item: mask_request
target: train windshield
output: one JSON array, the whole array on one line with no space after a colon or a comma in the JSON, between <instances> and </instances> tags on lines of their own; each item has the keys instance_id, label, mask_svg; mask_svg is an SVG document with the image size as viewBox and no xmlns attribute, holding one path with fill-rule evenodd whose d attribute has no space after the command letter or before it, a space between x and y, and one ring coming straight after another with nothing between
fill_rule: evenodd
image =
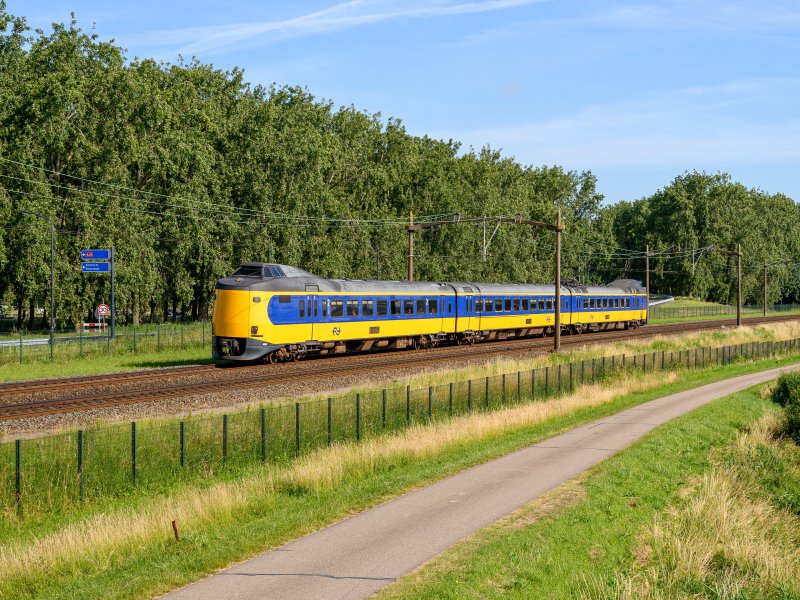
<instances>
[{"instance_id":1,"label":"train windshield","mask_svg":"<svg viewBox=\"0 0 800 600\"><path fill-rule=\"evenodd\" d=\"M241 266L238 270L233 273L232 277L239 277L258 278L262 278L262 270L260 266Z\"/></svg>"}]
</instances>

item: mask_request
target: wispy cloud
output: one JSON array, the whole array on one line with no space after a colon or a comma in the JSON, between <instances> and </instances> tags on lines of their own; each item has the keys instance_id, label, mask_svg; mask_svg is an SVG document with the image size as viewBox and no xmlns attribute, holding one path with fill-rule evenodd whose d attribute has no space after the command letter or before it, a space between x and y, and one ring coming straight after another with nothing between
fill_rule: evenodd
<instances>
[{"instance_id":1,"label":"wispy cloud","mask_svg":"<svg viewBox=\"0 0 800 600\"><path fill-rule=\"evenodd\" d=\"M245 43L260 45L303 36L324 34L367 25L401 19L412 19L480 13L514 8L541 2L545 0L477 0L470 2L461 2L455 0L350 0L313 12L286 19L203 27L158 30L125 36L123 42L133 44L139 47L145 46L169 48L172 53L187 55L239 46Z\"/></svg>"},{"instance_id":2,"label":"wispy cloud","mask_svg":"<svg viewBox=\"0 0 800 600\"><path fill-rule=\"evenodd\" d=\"M704 167L711 164L723 169L726 165L800 162L800 119L793 117L778 119L771 117L771 107L800 102L800 80L752 80L730 82L718 86L685 88L629 101L587 107L570 116L493 128L440 132L435 137L458 139L472 147L479 148L487 144L528 164L559 164L578 169L594 169L612 167L672 166L682 168ZM761 120L752 118L753 106L760 107L765 114ZM778 114L795 114L777 110Z\"/></svg>"}]
</instances>

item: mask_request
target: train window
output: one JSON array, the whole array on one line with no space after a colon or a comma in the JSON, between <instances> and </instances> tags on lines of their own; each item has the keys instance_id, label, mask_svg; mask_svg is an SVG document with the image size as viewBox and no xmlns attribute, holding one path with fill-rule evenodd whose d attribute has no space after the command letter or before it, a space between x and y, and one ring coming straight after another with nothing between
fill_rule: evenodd
<instances>
[{"instance_id":1,"label":"train window","mask_svg":"<svg viewBox=\"0 0 800 600\"><path fill-rule=\"evenodd\" d=\"M403 314L406 315L412 315L414 314L414 310L413 301L409 299L405 299L407 300L403 300Z\"/></svg>"},{"instance_id":2,"label":"train window","mask_svg":"<svg viewBox=\"0 0 800 600\"><path fill-rule=\"evenodd\" d=\"M314 298L313 302L314 302L313 316L318 317L319 315L319 302L317 298Z\"/></svg>"},{"instance_id":3,"label":"train window","mask_svg":"<svg viewBox=\"0 0 800 600\"><path fill-rule=\"evenodd\" d=\"M493 312L493 300L490 298L485 298L484 301L484 312L489 313Z\"/></svg>"},{"instance_id":4,"label":"train window","mask_svg":"<svg viewBox=\"0 0 800 600\"><path fill-rule=\"evenodd\" d=\"M509 312L511 311L512 303L511 299L507 297L504 301L504 311Z\"/></svg>"},{"instance_id":5,"label":"train window","mask_svg":"<svg viewBox=\"0 0 800 600\"><path fill-rule=\"evenodd\" d=\"M614 306L615 308L619 308L620 306L620 299L618 298L617 297L614 301Z\"/></svg>"},{"instance_id":6,"label":"train window","mask_svg":"<svg viewBox=\"0 0 800 600\"><path fill-rule=\"evenodd\" d=\"M299 314L300 318L305 318L305 300L300 298L299 303Z\"/></svg>"},{"instance_id":7,"label":"train window","mask_svg":"<svg viewBox=\"0 0 800 600\"><path fill-rule=\"evenodd\" d=\"M529 308L529 302L528 298L523 298L521 301L521 305L522 311L528 312Z\"/></svg>"},{"instance_id":8,"label":"train window","mask_svg":"<svg viewBox=\"0 0 800 600\"><path fill-rule=\"evenodd\" d=\"M353 299L346 301L346 313L348 317L358 317L358 300Z\"/></svg>"},{"instance_id":9,"label":"train window","mask_svg":"<svg viewBox=\"0 0 800 600\"><path fill-rule=\"evenodd\" d=\"M475 309L476 313L480 313L483 312L483 299L480 298L475 300Z\"/></svg>"},{"instance_id":10,"label":"train window","mask_svg":"<svg viewBox=\"0 0 800 600\"><path fill-rule=\"evenodd\" d=\"M424 299L417 299L416 302L416 311L418 315L423 315L427 313L426 306L426 300Z\"/></svg>"},{"instance_id":11,"label":"train window","mask_svg":"<svg viewBox=\"0 0 800 600\"><path fill-rule=\"evenodd\" d=\"M546 307L548 311L550 311L554 309L554 302L552 298L548 298L547 300L546 298Z\"/></svg>"},{"instance_id":12,"label":"train window","mask_svg":"<svg viewBox=\"0 0 800 600\"><path fill-rule=\"evenodd\" d=\"M391 301L390 307L390 311L391 315L400 315L401 313L401 300L397 299L395 299Z\"/></svg>"},{"instance_id":13,"label":"train window","mask_svg":"<svg viewBox=\"0 0 800 600\"><path fill-rule=\"evenodd\" d=\"M629 308L630 308L631 304L631 302L630 298L626 298L626 307Z\"/></svg>"},{"instance_id":14,"label":"train window","mask_svg":"<svg viewBox=\"0 0 800 600\"><path fill-rule=\"evenodd\" d=\"M495 308L495 312L502 312L503 308L503 300L500 298L495 298L494 304Z\"/></svg>"},{"instance_id":15,"label":"train window","mask_svg":"<svg viewBox=\"0 0 800 600\"><path fill-rule=\"evenodd\" d=\"M231 276L232 277L262 278L262 270L260 266L242 266L234 272ZM269 273L266 274L269 276Z\"/></svg>"},{"instance_id":16,"label":"train window","mask_svg":"<svg viewBox=\"0 0 800 600\"><path fill-rule=\"evenodd\" d=\"M520 300L519 298L515 298L513 301L513 310L518 312L520 309Z\"/></svg>"},{"instance_id":17,"label":"train window","mask_svg":"<svg viewBox=\"0 0 800 600\"><path fill-rule=\"evenodd\" d=\"M448 314L452 314L452 302L448 301L447 306L447 310Z\"/></svg>"},{"instance_id":18,"label":"train window","mask_svg":"<svg viewBox=\"0 0 800 600\"><path fill-rule=\"evenodd\" d=\"M583 300L583 307L584 309L588 309L589 307L589 299L585 298Z\"/></svg>"},{"instance_id":19,"label":"train window","mask_svg":"<svg viewBox=\"0 0 800 600\"><path fill-rule=\"evenodd\" d=\"M430 299L429 302L429 313L432 314L438 314L438 300L436 299Z\"/></svg>"},{"instance_id":20,"label":"train window","mask_svg":"<svg viewBox=\"0 0 800 600\"><path fill-rule=\"evenodd\" d=\"M342 318L344 313L343 308L343 300L330 300L330 316L333 318Z\"/></svg>"},{"instance_id":21,"label":"train window","mask_svg":"<svg viewBox=\"0 0 800 600\"><path fill-rule=\"evenodd\" d=\"M373 316L374 312L374 302L372 299L366 300L362 300L362 315L366 317Z\"/></svg>"},{"instance_id":22,"label":"train window","mask_svg":"<svg viewBox=\"0 0 800 600\"><path fill-rule=\"evenodd\" d=\"M279 298L279 303L290 303L291 301L291 297L288 295L280 295Z\"/></svg>"},{"instance_id":23,"label":"train window","mask_svg":"<svg viewBox=\"0 0 800 600\"><path fill-rule=\"evenodd\" d=\"M377 312L378 316L384 316L388 315L388 300L384 299L377 299Z\"/></svg>"}]
</instances>

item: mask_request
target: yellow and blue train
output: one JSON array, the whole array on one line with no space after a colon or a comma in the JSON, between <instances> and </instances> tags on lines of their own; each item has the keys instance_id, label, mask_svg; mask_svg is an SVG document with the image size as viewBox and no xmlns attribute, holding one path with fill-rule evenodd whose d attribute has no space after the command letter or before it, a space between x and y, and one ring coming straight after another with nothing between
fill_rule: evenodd
<instances>
[{"instance_id":1,"label":"yellow and blue train","mask_svg":"<svg viewBox=\"0 0 800 600\"><path fill-rule=\"evenodd\" d=\"M244 263L231 276L219 280L216 287L212 326L213 358L229 361L277 361L297 360L307 355L336 354L380 348L392 349L429 347L444 343L470 344L480 341L553 334L555 286L538 285L449 282L434 283L420 282L324 279L292 266L262 263ZM619 280L603 287L561 286L561 326L563 332L576 333L638 327L646 321L648 308L645 290L637 280Z\"/></svg>"}]
</instances>

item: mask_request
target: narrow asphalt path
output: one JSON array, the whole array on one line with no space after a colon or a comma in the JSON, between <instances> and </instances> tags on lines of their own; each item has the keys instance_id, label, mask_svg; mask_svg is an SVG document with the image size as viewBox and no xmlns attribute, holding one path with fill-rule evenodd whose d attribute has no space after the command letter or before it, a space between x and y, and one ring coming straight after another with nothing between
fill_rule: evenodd
<instances>
[{"instance_id":1,"label":"narrow asphalt path","mask_svg":"<svg viewBox=\"0 0 800 600\"><path fill-rule=\"evenodd\" d=\"M713 400L776 377L788 368L783 367L725 380L651 401L586 425L465 471L358 514L279 548L265 553L167 595L171 599L254 599L365 598L437 555L459 540L488 525L629 445L658 426Z\"/></svg>"}]
</instances>

